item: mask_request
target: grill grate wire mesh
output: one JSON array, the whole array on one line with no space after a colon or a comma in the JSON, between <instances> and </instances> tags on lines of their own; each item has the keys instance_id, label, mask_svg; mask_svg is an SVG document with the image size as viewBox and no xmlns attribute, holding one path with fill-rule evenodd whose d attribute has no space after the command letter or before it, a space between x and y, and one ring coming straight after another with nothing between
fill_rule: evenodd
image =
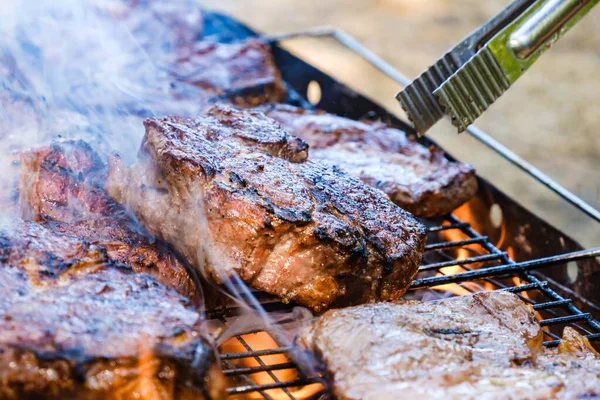
<instances>
[{"instance_id":1,"label":"grill grate wire mesh","mask_svg":"<svg viewBox=\"0 0 600 400\"><path fill-rule=\"evenodd\" d=\"M440 223L428 227L428 241L419 272L406 297L411 298L423 298L423 292L428 290L430 298L441 298L441 293L453 292L458 295L472 293L482 290L505 290L515 293L525 302L532 305L545 334L544 345L548 347L556 347L560 341L559 333L565 325L571 326L583 334L592 342L600 340L600 324L592 315L577 308L571 299L563 297L552 287L553 283L536 276L536 270L559 263L595 257L594 253L580 252L519 263L512 260L507 252L501 250L486 237L475 231L468 222L462 221L453 215L449 215ZM314 383L321 383L322 387L309 398L324 399L333 397L319 376L303 376L299 372L296 379L280 380L275 371L298 369L289 357L286 362L269 365L262 358L274 355L289 355L292 349L288 346L277 346L270 349L255 350L241 334L234 337L245 350L241 352L220 352L226 376L237 378L227 390L231 398L239 398L243 395L267 399L296 399L293 389ZM271 301L263 305L266 311L291 309L290 305ZM270 378L269 382L256 383L251 375L266 372ZM255 366L241 366L234 361L253 359ZM459 233L464 239L448 240L449 232ZM220 316L221 321L227 325L227 318Z\"/></svg>"}]
</instances>

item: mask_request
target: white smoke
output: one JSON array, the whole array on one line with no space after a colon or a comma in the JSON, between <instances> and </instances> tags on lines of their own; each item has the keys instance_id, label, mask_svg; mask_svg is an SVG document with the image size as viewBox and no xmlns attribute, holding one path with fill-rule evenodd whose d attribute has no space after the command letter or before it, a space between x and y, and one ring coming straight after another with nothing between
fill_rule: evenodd
<instances>
[{"instance_id":1,"label":"white smoke","mask_svg":"<svg viewBox=\"0 0 600 400\"><path fill-rule=\"evenodd\" d=\"M14 0L0 7L0 107L0 138L3 142L3 148L13 151L45 143L56 137L82 138L91 142L102 150L117 150L127 159L136 153L143 131L141 121L144 117L174 113L181 115L197 115L205 106L197 89L175 82L168 72L168 63L174 62L179 44L193 42L202 29L199 8L193 1L175 2L101 2L89 0L44 0L40 1ZM175 16L184 16L183 22Z\"/></svg>"},{"instance_id":2,"label":"white smoke","mask_svg":"<svg viewBox=\"0 0 600 400\"><path fill-rule=\"evenodd\" d=\"M128 1L74 0L13 0L0 6L0 167L0 217L7 212L2 206L18 178L18 152L28 148L42 146L57 138L83 139L91 144L93 148L104 155L116 150L128 165L135 160L144 131L143 118L172 114L183 116L196 116L206 108L208 96L198 88L178 81L170 71L180 55L185 55L186 47L195 42L201 32L201 18L197 2L192 0L168 1L132 0ZM205 258L219 267L234 302L244 310L244 316L222 334L219 339L223 340L242 331L252 320L259 328L268 330L289 346L293 342L280 327L282 316L274 317L267 314L248 289L228 266L227 259L210 247L210 235L204 219L189 221L208 235L198 251L207 253ZM298 309L293 320L305 323L312 317L306 309Z\"/></svg>"}]
</instances>

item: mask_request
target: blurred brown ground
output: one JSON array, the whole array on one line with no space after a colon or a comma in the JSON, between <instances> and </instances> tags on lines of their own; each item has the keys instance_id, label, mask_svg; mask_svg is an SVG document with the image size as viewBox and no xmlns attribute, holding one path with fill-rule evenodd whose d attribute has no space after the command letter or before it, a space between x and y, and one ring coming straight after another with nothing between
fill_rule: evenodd
<instances>
[{"instance_id":1,"label":"blurred brown ground","mask_svg":"<svg viewBox=\"0 0 600 400\"><path fill-rule=\"evenodd\" d=\"M592 205L600 209L600 7L593 11L535 64L533 68L478 121L477 125L490 133L498 140ZM465 35L507 4L508 0L256 0L199 0L203 7L229 14L262 32L271 33L294 31L325 24L341 27L412 79ZM586 246L600 246L600 225L486 149L467 134L456 135L449 123L443 122L428 134L459 160L473 163L481 175L524 205L568 233ZM290 50L401 116L402 112L393 98L399 86L332 41L308 39L285 43Z\"/></svg>"}]
</instances>

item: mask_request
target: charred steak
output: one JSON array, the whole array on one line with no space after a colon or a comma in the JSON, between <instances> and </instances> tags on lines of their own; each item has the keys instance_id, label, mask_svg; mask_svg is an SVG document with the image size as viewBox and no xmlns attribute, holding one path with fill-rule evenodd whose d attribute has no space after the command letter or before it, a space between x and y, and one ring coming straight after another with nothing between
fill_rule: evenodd
<instances>
[{"instance_id":1,"label":"charred steak","mask_svg":"<svg viewBox=\"0 0 600 400\"><path fill-rule=\"evenodd\" d=\"M200 315L186 305L187 299L145 274L135 274L130 267L115 264L101 247L32 222L10 221L0 232L0 399L70 399L145 398L168 399L200 398L211 399L224 398L224 378L215 360L213 349L199 332Z\"/></svg>"},{"instance_id":2,"label":"charred steak","mask_svg":"<svg viewBox=\"0 0 600 400\"><path fill-rule=\"evenodd\" d=\"M356 121L319 111L310 111L291 106L278 104L264 106L260 108L268 116L279 122L282 128L306 141L310 147L310 159L337 166L366 183L385 192L394 203L417 216L428 217L447 214L473 196L476 192L477 184L473 167L467 164L448 161L441 150L434 147L428 148L416 142L401 131L378 122Z\"/></svg>"},{"instance_id":3,"label":"charred steak","mask_svg":"<svg viewBox=\"0 0 600 400\"><path fill-rule=\"evenodd\" d=\"M51 229L71 235L106 249L108 257L116 263L130 264L136 272L147 273L196 302L200 298L195 281L186 268L170 250L163 243L155 243L126 211L123 207L112 200L103 187L105 183L107 168L96 153L84 141L63 141L35 150L23 152L21 158L20 204L23 215L26 219L46 224Z\"/></svg>"},{"instance_id":4,"label":"charred steak","mask_svg":"<svg viewBox=\"0 0 600 400\"><path fill-rule=\"evenodd\" d=\"M252 287L281 297L284 301L293 300L318 312L332 305L337 306L394 298L404 293L418 268L425 241L424 228L412 216L390 202L383 193L361 183L338 169L306 160L308 147L301 139L290 135L262 113L236 110L228 106L218 105L199 118L192 119L173 117L147 120L138 163L128 170L116 159L110 174L109 191L117 201L128 204L148 230L169 243L212 280L220 283L228 279L233 271Z\"/></svg>"},{"instance_id":5,"label":"charred steak","mask_svg":"<svg viewBox=\"0 0 600 400\"><path fill-rule=\"evenodd\" d=\"M560 354L542 353L542 331L531 309L515 295L507 292L484 292L470 296L458 297L435 302L380 303L330 311L322 316L299 337L298 343L314 352L321 358L332 381L334 392L337 399L397 399L400 393L403 398L433 399L541 399L556 398L561 399L590 398L600 395L600 358L585 339L573 330L565 330L565 340Z\"/></svg>"},{"instance_id":6,"label":"charred steak","mask_svg":"<svg viewBox=\"0 0 600 400\"><path fill-rule=\"evenodd\" d=\"M266 43L257 39L249 39L242 42L228 44L209 42L200 42L190 48L190 53L180 58L174 68L175 76L182 81L193 84L208 91L222 96L238 106L248 107L270 102L279 102L285 100L286 94L286 88L270 51L270 46Z\"/></svg>"}]
</instances>

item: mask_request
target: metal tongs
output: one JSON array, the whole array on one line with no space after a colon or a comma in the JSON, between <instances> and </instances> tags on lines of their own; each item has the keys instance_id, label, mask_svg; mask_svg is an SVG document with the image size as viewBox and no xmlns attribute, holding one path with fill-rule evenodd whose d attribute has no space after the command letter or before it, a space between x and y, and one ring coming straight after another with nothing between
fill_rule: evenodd
<instances>
[{"instance_id":1,"label":"metal tongs","mask_svg":"<svg viewBox=\"0 0 600 400\"><path fill-rule=\"evenodd\" d=\"M446 114L451 118L453 124L462 132L471 124L523 74L537 59L543 53L597 4L600 0L514 0L513 2L447 53L396 96L418 133L423 134Z\"/></svg>"}]
</instances>

